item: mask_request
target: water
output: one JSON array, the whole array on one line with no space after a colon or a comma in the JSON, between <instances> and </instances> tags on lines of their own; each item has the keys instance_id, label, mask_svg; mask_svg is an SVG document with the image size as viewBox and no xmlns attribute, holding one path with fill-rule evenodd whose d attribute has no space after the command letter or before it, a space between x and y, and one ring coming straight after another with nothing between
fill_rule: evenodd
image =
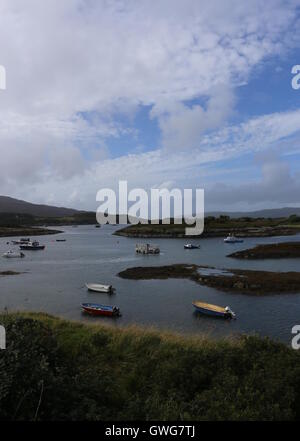
<instances>
[{"instance_id":1,"label":"water","mask_svg":"<svg viewBox=\"0 0 300 441\"><path fill-rule=\"evenodd\" d=\"M216 337L242 333L254 333L275 338L289 343L292 337L291 330L295 324L300 324L300 294L289 294L260 297L218 291L212 288L201 286L189 280L172 279L166 280L127 280L117 277L117 273L129 267L152 265L163 265L177 263L191 263L230 269L235 268L254 269L274 271L300 271L300 259L286 259L253 261L232 259L225 256L231 252L251 247L257 244L300 240L300 236L269 238L259 238L247 239L241 244L225 244L222 238L200 239L201 249L183 250L185 239L153 239L161 247L161 254L153 256L136 255L134 250L136 239L115 236L111 233L118 228L108 225L98 229L93 226L63 227L64 233L58 236L44 236L36 239L47 245L44 251L31 252L27 251L24 259L0 259L0 271L10 270L23 271L22 275L0 277L0 309L17 310L42 311L70 319L98 322L115 326L122 326L130 324L141 324L179 332L197 334L208 334ZM237 320L229 321L212 318L193 313L192 300L200 300L223 306L229 305L237 314ZM118 305L123 313L121 318L115 319L90 317L81 313L80 306L81 302L93 302ZM116 288L116 293L111 296L104 294L89 293L84 286L85 282L111 284ZM0 249L1 255L11 247L5 244L10 239L0 238ZM66 242L56 243L56 237L66 238Z\"/></svg>"}]
</instances>

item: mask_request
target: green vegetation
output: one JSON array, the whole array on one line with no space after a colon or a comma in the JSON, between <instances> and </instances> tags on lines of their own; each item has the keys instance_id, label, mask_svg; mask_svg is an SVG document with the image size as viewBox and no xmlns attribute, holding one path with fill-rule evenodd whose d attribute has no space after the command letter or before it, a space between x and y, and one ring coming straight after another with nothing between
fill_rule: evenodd
<instances>
[{"instance_id":1,"label":"green vegetation","mask_svg":"<svg viewBox=\"0 0 300 441\"><path fill-rule=\"evenodd\" d=\"M0 213L0 227L18 228L22 228L30 226L42 226L46 225L50 226L61 225L65 225L96 224L96 214L93 212L79 212L70 216L48 217L35 216L28 214Z\"/></svg>"},{"instance_id":2,"label":"green vegetation","mask_svg":"<svg viewBox=\"0 0 300 441\"><path fill-rule=\"evenodd\" d=\"M234 269L220 270L212 267L200 266L193 264L172 264L174 265L160 266L134 267L126 269L117 275L122 278L137 280L179 278L186 278L202 285L213 287L219 290L249 294L258 296L285 293L300 293L300 272L276 272Z\"/></svg>"},{"instance_id":3,"label":"green vegetation","mask_svg":"<svg viewBox=\"0 0 300 441\"><path fill-rule=\"evenodd\" d=\"M300 353L279 343L253 336L216 341L206 338L189 338L136 328L122 329L85 325L61 320L42 314L5 314L0 317L0 323L6 327L7 337L7 349L0 351L0 420L199 420L300 420Z\"/></svg>"},{"instance_id":4,"label":"green vegetation","mask_svg":"<svg viewBox=\"0 0 300 441\"><path fill-rule=\"evenodd\" d=\"M46 228L42 228L43 226L78 225L92 225L96 223L96 217L95 213L89 212L78 212L71 216L55 217L39 217L28 214L0 213L0 237L26 236L30 237L31 236L54 234L62 232L58 230L51 230Z\"/></svg>"},{"instance_id":5,"label":"green vegetation","mask_svg":"<svg viewBox=\"0 0 300 441\"><path fill-rule=\"evenodd\" d=\"M233 253L228 255L227 257L237 258L242 259L250 259L287 258L300 258L300 242L287 242L285 243L280 243L259 245L253 248L239 251Z\"/></svg>"},{"instance_id":6,"label":"green vegetation","mask_svg":"<svg viewBox=\"0 0 300 441\"><path fill-rule=\"evenodd\" d=\"M297 216L291 216L288 218L252 218L248 217L236 218L221 215L217 218L212 216L205 217L204 231L201 237L223 237L233 232L240 237L266 237L280 235L291 235L300 232L300 218ZM172 238L185 237L185 229L187 226L184 222L181 224L175 224L173 219L170 225L163 225L162 223L154 225L150 224L143 224L131 225L119 230L114 234L124 236L146 238L152 237L157 238L161 237L168 238Z\"/></svg>"}]
</instances>

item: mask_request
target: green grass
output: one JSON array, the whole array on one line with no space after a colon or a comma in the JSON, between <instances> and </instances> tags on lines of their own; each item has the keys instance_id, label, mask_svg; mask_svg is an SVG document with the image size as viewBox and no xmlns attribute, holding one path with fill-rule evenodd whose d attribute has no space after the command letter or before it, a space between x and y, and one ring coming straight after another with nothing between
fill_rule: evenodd
<instances>
[{"instance_id":1,"label":"green grass","mask_svg":"<svg viewBox=\"0 0 300 441\"><path fill-rule=\"evenodd\" d=\"M135 327L118 329L96 325L92 326L59 319L43 314L20 313L0 315L0 323L5 325L7 333L7 349L0 352L0 420L7 420L216 420L291 420L300 418L300 354L279 343L253 336L236 339L224 339L216 341L207 337L187 337Z\"/></svg>"}]
</instances>

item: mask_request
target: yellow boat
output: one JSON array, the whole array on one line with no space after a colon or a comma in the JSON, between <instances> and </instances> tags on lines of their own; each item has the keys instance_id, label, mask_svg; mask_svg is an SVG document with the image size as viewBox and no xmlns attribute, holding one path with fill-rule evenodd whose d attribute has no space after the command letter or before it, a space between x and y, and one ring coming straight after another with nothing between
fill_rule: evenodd
<instances>
[{"instance_id":1,"label":"yellow boat","mask_svg":"<svg viewBox=\"0 0 300 441\"><path fill-rule=\"evenodd\" d=\"M236 317L235 313L231 310L229 306L223 307L199 301L195 301L194 300L193 305L195 307L196 311L207 315L226 318L234 318Z\"/></svg>"}]
</instances>

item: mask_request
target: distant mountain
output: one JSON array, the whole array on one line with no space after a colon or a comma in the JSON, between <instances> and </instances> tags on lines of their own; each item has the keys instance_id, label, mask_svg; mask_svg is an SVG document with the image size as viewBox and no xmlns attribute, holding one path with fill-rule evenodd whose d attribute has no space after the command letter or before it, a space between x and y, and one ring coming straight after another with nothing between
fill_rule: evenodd
<instances>
[{"instance_id":1,"label":"distant mountain","mask_svg":"<svg viewBox=\"0 0 300 441\"><path fill-rule=\"evenodd\" d=\"M282 207L284 208L272 209L267 209L255 211L245 212L225 212L227 211L209 212L205 213L205 216L213 216L217 217L221 215L226 215L232 218L247 217L258 218L262 217L263 218L275 218L288 217L294 214L300 216L300 207Z\"/></svg>"},{"instance_id":2,"label":"distant mountain","mask_svg":"<svg viewBox=\"0 0 300 441\"><path fill-rule=\"evenodd\" d=\"M0 213L8 213L29 214L34 216L43 217L56 217L71 216L80 213L80 211L73 209L68 208L45 205L34 204L24 201L5 196L0 196Z\"/></svg>"}]
</instances>

